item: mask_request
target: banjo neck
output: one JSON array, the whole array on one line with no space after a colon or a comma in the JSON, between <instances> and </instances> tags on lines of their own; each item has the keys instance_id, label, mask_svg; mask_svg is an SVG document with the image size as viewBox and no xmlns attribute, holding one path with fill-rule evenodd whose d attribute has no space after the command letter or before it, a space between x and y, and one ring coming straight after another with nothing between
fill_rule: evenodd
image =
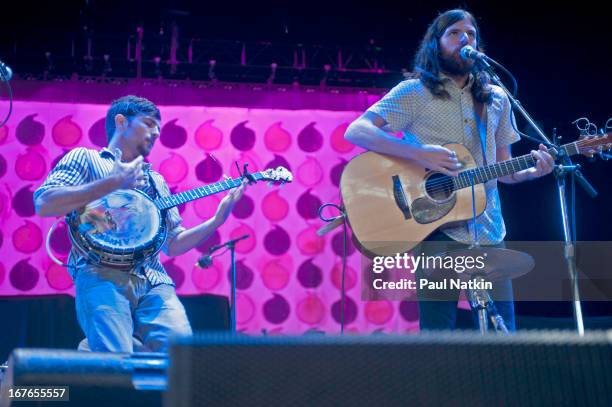
<instances>
[{"instance_id":1,"label":"banjo neck","mask_svg":"<svg viewBox=\"0 0 612 407\"><path fill-rule=\"evenodd\" d=\"M242 178L235 178L221 181L211 184L164 197L156 199L154 203L160 210L164 210L195 200L216 194L225 191L238 187L242 182ZM258 181L263 179L263 175L259 172L252 174L254 179Z\"/></svg>"}]
</instances>

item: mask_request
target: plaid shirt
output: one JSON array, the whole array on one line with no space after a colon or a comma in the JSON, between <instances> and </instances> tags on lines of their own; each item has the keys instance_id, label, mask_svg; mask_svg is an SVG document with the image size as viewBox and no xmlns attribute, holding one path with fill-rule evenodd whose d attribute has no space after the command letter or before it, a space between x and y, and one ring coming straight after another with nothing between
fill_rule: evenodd
<instances>
[{"instance_id":1,"label":"plaid shirt","mask_svg":"<svg viewBox=\"0 0 612 407\"><path fill-rule=\"evenodd\" d=\"M404 131L404 138L408 143L441 145L449 143L461 143L470 151L479 166L485 165L483 151L486 151L486 163L491 164L497 162L496 149L511 144L521 139L512 126L513 117L509 100L501 88L492 85L494 93L493 101L483 109L476 109L481 105L475 104L470 90L474 80L472 75L464 88L459 88L454 81L442 75L446 91L451 95L449 99L436 98L419 80L409 80L403 81L367 110L382 117L389 125L390 130L395 133ZM485 212L476 219L478 242L483 245L500 243L506 235L496 180L485 183L487 202ZM455 226L444 227L440 229L453 240L468 244L472 243L474 234L473 222L471 220Z\"/></svg>"},{"instance_id":2,"label":"plaid shirt","mask_svg":"<svg viewBox=\"0 0 612 407\"><path fill-rule=\"evenodd\" d=\"M49 174L45 181L34 193L34 199L44 192L53 188L86 184L103 178L109 175L113 168L115 157L112 151L106 148L99 151L80 147L71 151L62 158ZM161 284L175 285L158 259L160 255L156 255L128 271L133 274L146 278L153 286ZM152 198L156 198L156 188L161 196L169 196L170 192L166 182L160 174L150 169L150 164L145 163L145 173L149 173L152 177L147 177L147 186L138 188ZM182 231L186 229L181 226L182 219L176 207L168 210L166 217L168 237L162 249L167 254L169 243ZM70 275L75 279L76 265L94 268L101 268L88 263L73 245L68 261ZM150 184L149 179L153 180L155 188Z\"/></svg>"}]
</instances>

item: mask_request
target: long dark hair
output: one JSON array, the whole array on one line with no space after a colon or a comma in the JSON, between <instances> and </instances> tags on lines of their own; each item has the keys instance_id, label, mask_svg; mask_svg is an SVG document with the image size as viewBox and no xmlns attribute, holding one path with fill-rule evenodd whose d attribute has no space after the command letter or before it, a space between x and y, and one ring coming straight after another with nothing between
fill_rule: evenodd
<instances>
[{"instance_id":1,"label":"long dark hair","mask_svg":"<svg viewBox=\"0 0 612 407\"><path fill-rule=\"evenodd\" d=\"M470 20L476 30L477 49L483 51L479 29L476 20L472 14L462 9L453 9L440 14L429 26L415 56L414 68L420 80L435 96L443 98L449 98L450 96L444 87L443 81L439 77L440 71L439 56L440 52L439 47L439 41L447 28L459 21L466 19ZM474 77L474 83L471 89L472 94L477 101L483 103L490 103L492 98L492 92L489 75L475 67L473 71Z\"/></svg>"}]
</instances>

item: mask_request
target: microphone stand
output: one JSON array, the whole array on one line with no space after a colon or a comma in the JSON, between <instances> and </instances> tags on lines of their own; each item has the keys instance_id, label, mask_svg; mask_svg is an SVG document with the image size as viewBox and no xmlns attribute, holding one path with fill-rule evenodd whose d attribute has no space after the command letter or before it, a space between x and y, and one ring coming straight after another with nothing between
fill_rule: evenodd
<instances>
[{"instance_id":1,"label":"microphone stand","mask_svg":"<svg viewBox=\"0 0 612 407\"><path fill-rule=\"evenodd\" d=\"M231 278L230 285L231 285L230 302L230 332L235 335L236 331L236 274L235 251L236 242L245 239L251 236L248 234L246 234L237 238L226 242L219 245L214 246L210 248L208 256L204 256L209 258L216 251L224 247L229 248L231 255L231 270L230 274ZM207 262L202 262L205 264Z\"/></svg>"},{"instance_id":2,"label":"microphone stand","mask_svg":"<svg viewBox=\"0 0 612 407\"><path fill-rule=\"evenodd\" d=\"M535 122L521 104L508 90L501 81L497 74L493 70L487 59L491 60L496 64L492 59L486 57L476 59L476 63L491 76L492 81L504 91L507 95L513 108L516 109L541 138L544 145L556 152L556 159L562 163L557 166L553 172L557 182L558 194L561 212L564 236L564 255L570 278L573 302L574 317L577 331L580 336L584 336L584 325L578 284L578 280L575 255L575 246L573 237L576 231L571 231L567 207L567 202L565 184L565 177L569 172L587 193L592 199L596 196L597 192L581 173L578 165L573 165L571 159L563 150L558 148L545 134Z\"/></svg>"}]
</instances>

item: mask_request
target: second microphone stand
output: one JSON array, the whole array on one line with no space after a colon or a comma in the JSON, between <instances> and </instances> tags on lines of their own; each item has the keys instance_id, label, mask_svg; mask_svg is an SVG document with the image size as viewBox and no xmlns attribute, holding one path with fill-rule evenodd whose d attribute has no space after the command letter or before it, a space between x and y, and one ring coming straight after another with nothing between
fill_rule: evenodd
<instances>
[{"instance_id":1,"label":"second microphone stand","mask_svg":"<svg viewBox=\"0 0 612 407\"><path fill-rule=\"evenodd\" d=\"M222 248L227 248L231 254L231 260L230 283L231 287L230 302L230 330L232 334L236 334L236 272L235 251L235 247L238 242L249 237L250 237L249 233L237 238L215 246L210 248L208 256L205 256L206 260L202 260L203 267L206 267L212 263L212 254L216 251Z\"/></svg>"},{"instance_id":2,"label":"second microphone stand","mask_svg":"<svg viewBox=\"0 0 612 407\"><path fill-rule=\"evenodd\" d=\"M477 59L477 64L491 76L492 81L504 91L508 97L513 108L515 108L535 131L541 139L543 144L548 148L554 150L557 154L556 159L562 164L553 172L557 182L558 194L561 212L565 244L564 255L570 278L572 287L573 307L576 326L577 331L580 336L584 336L584 325L578 283L578 278L576 265L574 240L575 232L571 230L568 213L565 184L565 175L570 174L592 198L596 196L597 192L585 178L579 170L579 166L573 165L568 155L564 153L563 149L559 149L545 134L535 122L521 104L507 88L503 84L488 62L489 60L496 65L500 65L489 57Z\"/></svg>"}]
</instances>

